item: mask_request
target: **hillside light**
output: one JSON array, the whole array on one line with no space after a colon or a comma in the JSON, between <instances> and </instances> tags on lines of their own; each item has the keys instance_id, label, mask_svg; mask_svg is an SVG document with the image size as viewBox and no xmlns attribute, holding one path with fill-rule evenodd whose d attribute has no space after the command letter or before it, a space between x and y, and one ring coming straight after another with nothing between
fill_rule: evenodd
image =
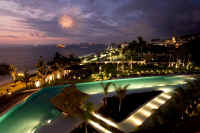
<instances>
[{"instance_id":1,"label":"hillside light","mask_svg":"<svg viewBox=\"0 0 200 133\"><path fill-rule=\"evenodd\" d=\"M51 81L53 80L53 76L51 74L49 77L50 82Z\"/></svg>"},{"instance_id":2,"label":"hillside light","mask_svg":"<svg viewBox=\"0 0 200 133\"><path fill-rule=\"evenodd\" d=\"M45 82L48 82L49 81L48 76L46 79L45 77Z\"/></svg>"},{"instance_id":3,"label":"hillside light","mask_svg":"<svg viewBox=\"0 0 200 133\"><path fill-rule=\"evenodd\" d=\"M60 73L57 74L57 79L60 79L61 77Z\"/></svg>"},{"instance_id":4,"label":"hillside light","mask_svg":"<svg viewBox=\"0 0 200 133\"><path fill-rule=\"evenodd\" d=\"M40 81L36 81L35 84L35 85L37 88L40 87Z\"/></svg>"},{"instance_id":5,"label":"hillside light","mask_svg":"<svg viewBox=\"0 0 200 133\"><path fill-rule=\"evenodd\" d=\"M16 75L21 76L22 76L23 78L24 74L25 73L19 73Z\"/></svg>"}]
</instances>

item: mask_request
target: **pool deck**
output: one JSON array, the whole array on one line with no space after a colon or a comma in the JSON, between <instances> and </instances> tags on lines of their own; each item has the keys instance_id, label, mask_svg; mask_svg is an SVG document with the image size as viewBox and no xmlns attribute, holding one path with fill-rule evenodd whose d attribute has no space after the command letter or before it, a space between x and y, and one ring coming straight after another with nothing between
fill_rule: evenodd
<instances>
[{"instance_id":1,"label":"pool deck","mask_svg":"<svg viewBox=\"0 0 200 133\"><path fill-rule=\"evenodd\" d=\"M167 103L165 102L171 98L170 94L172 93L168 91L164 91L164 92L152 99L151 100L134 111L133 111L129 117L123 121L119 123L116 123L101 116L98 119L109 125L114 127L124 132L130 132L134 131L137 126L139 126L153 113L154 109L158 109L161 105ZM79 126L83 121L79 119L68 116L65 118L61 116L55 120L49 122L45 125L41 127L36 131L39 133L69 133L75 128ZM127 93L137 93L147 91L153 91L151 90L166 89L171 90L175 89L168 85L166 83L165 85L155 86L149 86L146 88L140 88L132 90L127 90ZM96 109L103 105L102 101L104 97L103 93L99 94L95 94L91 95L90 96L88 100L94 104ZM112 133L112 132L108 130L104 131L104 127L99 128L90 122L89 122L94 128L103 133ZM179 82L173 86L176 88L184 82ZM110 95L109 96L116 94L113 92L108 94Z\"/></svg>"},{"instance_id":2,"label":"pool deck","mask_svg":"<svg viewBox=\"0 0 200 133\"><path fill-rule=\"evenodd\" d=\"M82 122L80 119L69 117L66 118L68 119L61 117L60 116L57 120L53 121L47 125L44 126L38 129L40 130L36 131L39 133L67 133L71 132L74 128L78 127Z\"/></svg>"},{"instance_id":3,"label":"pool deck","mask_svg":"<svg viewBox=\"0 0 200 133\"><path fill-rule=\"evenodd\" d=\"M62 116L60 117L54 121L53 121L49 124L41 127L40 129L39 127L38 133L69 133L75 128L79 126L83 121L79 119L70 117L71 116L68 116L65 118ZM98 95L93 95L89 97L88 101L93 103L96 109L100 105L102 105L102 100L104 96L103 94L96 94Z\"/></svg>"},{"instance_id":4,"label":"pool deck","mask_svg":"<svg viewBox=\"0 0 200 133\"><path fill-rule=\"evenodd\" d=\"M137 109L138 110L133 111L129 117L123 121L119 123L114 122L111 120L109 120L98 114L100 116L104 119L100 119L107 124L110 124L105 120L111 121L109 122L115 123L113 124L117 126L112 126L124 132L131 132L133 131L147 119L154 111L154 109L157 109L169 99L171 98L170 96L171 92L164 92L162 93L151 100ZM51 123L40 128L39 127L38 133L57 133L55 132L64 133L70 133L74 128L78 127L79 124L83 122L79 119L74 118L70 117L64 118L61 116L56 120L51 122ZM96 109L103 105L102 98L103 100L104 96L103 94L97 94L95 95L91 95L88 100L90 102L94 103ZM104 130L100 130L93 125L92 126L97 130L102 133L106 132ZM157 88L148 88L148 90L154 90ZM114 92L109 94L110 96L115 94ZM134 91L131 91L127 93L134 93ZM138 93L142 91L140 90L135 92ZM147 91L145 88L144 91ZM106 131L109 133L109 130Z\"/></svg>"}]
</instances>

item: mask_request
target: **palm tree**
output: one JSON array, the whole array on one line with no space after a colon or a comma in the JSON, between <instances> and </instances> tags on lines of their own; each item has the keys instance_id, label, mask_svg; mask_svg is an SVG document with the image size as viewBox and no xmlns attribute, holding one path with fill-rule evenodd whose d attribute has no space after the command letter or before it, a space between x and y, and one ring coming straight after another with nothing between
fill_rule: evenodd
<instances>
[{"instance_id":1,"label":"palm tree","mask_svg":"<svg viewBox=\"0 0 200 133\"><path fill-rule=\"evenodd\" d=\"M94 108L93 103L89 102L85 104L82 106L83 112L84 110L83 114L83 118L85 125L85 133L88 133L87 124L88 126L88 121L91 117L91 112L95 111L94 110Z\"/></svg>"},{"instance_id":2,"label":"palm tree","mask_svg":"<svg viewBox=\"0 0 200 133\"><path fill-rule=\"evenodd\" d=\"M109 86L113 83L110 82L106 84L101 83L101 85L104 90L104 106L107 105L107 98Z\"/></svg>"},{"instance_id":3,"label":"palm tree","mask_svg":"<svg viewBox=\"0 0 200 133\"><path fill-rule=\"evenodd\" d=\"M44 80L44 79L46 76L48 72L48 67L42 57L41 55L40 58L37 64L36 63L36 67L38 72L38 77L42 79L43 82Z\"/></svg>"},{"instance_id":4,"label":"palm tree","mask_svg":"<svg viewBox=\"0 0 200 133\"><path fill-rule=\"evenodd\" d=\"M115 88L116 95L119 99L119 111L120 113L122 102L122 100L125 98L128 86L130 85L128 84L123 87L121 86L116 86L116 84L113 84Z\"/></svg>"},{"instance_id":5,"label":"palm tree","mask_svg":"<svg viewBox=\"0 0 200 133\"><path fill-rule=\"evenodd\" d=\"M16 80L16 68L12 63L9 67L9 71L13 81L15 82Z\"/></svg>"},{"instance_id":6,"label":"palm tree","mask_svg":"<svg viewBox=\"0 0 200 133\"><path fill-rule=\"evenodd\" d=\"M138 43L137 41L138 47L138 52L140 52L143 57L143 53L146 48L146 44L147 44L145 40L144 42L144 40L140 35L138 38L137 36Z\"/></svg>"},{"instance_id":7,"label":"palm tree","mask_svg":"<svg viewBox=\"0 0 200 133\"><path fill-rule=\"evenodd\" d=\"M31 78L30 73L29 75L27 68L24 72L23 81L24 83L25 81L26 89L29 81L30 81L30 76Z\"/></svg>"}]
</instances>

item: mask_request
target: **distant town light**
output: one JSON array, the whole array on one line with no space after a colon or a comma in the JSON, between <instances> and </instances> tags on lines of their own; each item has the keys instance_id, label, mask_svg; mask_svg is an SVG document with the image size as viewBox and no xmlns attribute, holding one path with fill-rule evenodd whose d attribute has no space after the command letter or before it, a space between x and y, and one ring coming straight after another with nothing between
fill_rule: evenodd
<instances>
[{"instance_id":1,"label":"distant town light","mask_svg":"<svg viewBox=\"0 0 200 133\"><path fill-rule=\"evenodd\" d=\"M24 76L24 73L19 73L16 75L20 76Z\"/></svg>"},{"instance_id":2,"label":"distant town light","mask_svg":"<svg viewBox=\"0 0 200 133\"><path fill-rule=\"evenodd\" d=\"M57 79L60 79L61 77L60 73L57 74Z\"/></svg>"},{"instance_id":3,"label":"distant town light","mask_svg":"<svg viewBox=\"0 0 200 133\"><path fill-rule=\"evenodd\" d=\"M36 81L35 84L35 85L37 88L40 87L40 81Z\"/></svg>"},{"instance_id":4,"label":"distant town light","mask_svg":"<svg viewBox=\"0 0 200 133\"><path fill-rule=\"evenodd\" d=\"M51 81L53 80L53 76L51 74L49 77L50 82Z\"/></svg>"}]
</instances>

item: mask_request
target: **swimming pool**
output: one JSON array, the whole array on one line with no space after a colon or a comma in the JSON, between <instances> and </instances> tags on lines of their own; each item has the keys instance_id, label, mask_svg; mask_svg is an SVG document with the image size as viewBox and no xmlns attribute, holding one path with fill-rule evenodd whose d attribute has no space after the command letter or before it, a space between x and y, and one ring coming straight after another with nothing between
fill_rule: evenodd
<instances>
[{"instance_id":1,"label":"swimming pool","mask_svg":"<svg viewBox=\"0 0 200 133\"><path fill-rule=\"evenodd\" d=\"M135 78L121 79L113 80L99 81L94 82L82 83L77 84L77 88L81 91L88 94L96 94L103 93L104 91L102 88L101 83L105 84L111 82L117 85L118 86L124 86L128 84L129 84L127 90L138 90L144 88L158 87L169 86L175 86L185 84L185 80L190 80L194 78L191 76L181 75L177 75L179 76L161 76L143 77ZM109 92L113 92L114 90L114 86L111 85L109 89Z\"/></svg>"},{"instance_id":2,"label":"swimming pool","mask_svg":"<svg viewBox=\"0 0 200 133\"><path fill-rule=\"evenodd\" d=\"M38 92L29 97L26 101L13 107L12 109L1 117L0 118L0 132L3 133L34 133L34 132L37 128L47 124L59 117L62 114L56 109L55 109L53 105L49 102L51 98L58 94L60 92L61 92L63 87L67 87L69 85L63 85L61 86L56 86L42 89ZM118 85L124 86L122 85L130 84L130 85L127 90L133 90L151 87L155 87L173 85L177 86L186 83L183 81L192 79L192 77L190 76L156 76L152 77L147 77L135 78L123 79L104 81L102 82L105 83L112 82ZM102 81L99 81L95 82L81 83L77 84L77 88L81 91L88 94L92 95L93 94L103 93L103 90L100 84L101 82ZM114 90L112 86L110 90L110 92Z\"/></svg>"}]
</instances>

